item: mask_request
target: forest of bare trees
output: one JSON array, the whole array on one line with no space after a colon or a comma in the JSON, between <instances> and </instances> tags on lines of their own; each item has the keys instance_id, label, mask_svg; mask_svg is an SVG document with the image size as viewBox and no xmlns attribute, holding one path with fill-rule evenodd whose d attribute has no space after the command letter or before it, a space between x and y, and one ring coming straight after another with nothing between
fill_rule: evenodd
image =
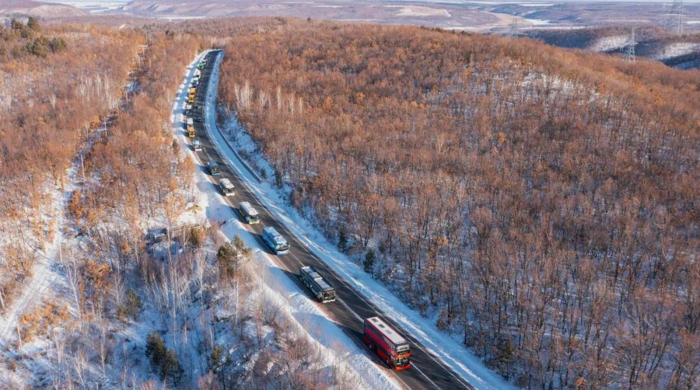
<instances>
[{"instance_id":1,"label":"forest of bare trees","mask_svg":"<svg viewBox=\"0 0 700 390\"><path fill-rule=\"evenodd\" d=\"M233 109L276 171L271 180L292 187L291 202L377 278L389 284L402 299L426 315L434 315L439 328L461 335L466 344L496 370L522 388L607 388L614 387L690 389L700 385L700 262L695 258L700 248L698 163L700 156L700 73L676 71L652 62L623 63L615 58L560 50L529 40L451 33L418 28L286 21L283 26L247 37L231 37L226 44L220 89L221 104Z\"/></svg>"},{"instance_id":2,"label":"forest of bare trees","mask_svg":"<svg viewBox=\"0 0 700 390\"><path fill-rule=\"evenodd\" d=\"M0 30L0 120L3 124L0 134L0 216L0 232L4 238L0 240L0 264L4 271L0 276L0 311L10 304L22 281L29 273L38 254L56 235L56 210L52 208L51 187L63 188L66 171L92 131L96 130L105 116L115 109L141 38L131 31L116 31L95 26L42 26L37 19L29 18L28 23L13 19L10 28ZM18 241L11 237L24 237Z\"/></svg>"}]
</instances>

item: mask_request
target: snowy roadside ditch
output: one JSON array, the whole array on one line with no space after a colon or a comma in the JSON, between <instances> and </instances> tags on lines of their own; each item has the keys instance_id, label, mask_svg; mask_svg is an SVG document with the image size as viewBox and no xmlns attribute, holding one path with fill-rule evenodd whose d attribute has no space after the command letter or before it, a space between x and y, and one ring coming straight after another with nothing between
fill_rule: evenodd
<instances>
[{"instance_id":1,"label":"snowy roadside ditch","mask_svg":"<svg viewBox=\"0 0 700 390\"><path fill-rule=\"evenodd\" d=\"M225 221L220 231L229 242L237 236L243 240L246 246L252 249L253 268L250 272L257 280L256 291L244 297L236 297L235 300L256 300L275 316L275 322L283 324L297 339L289 344L299 344L298 340L303 339L315 356L312 369L324 373L322 380L328 383L335 381L338 389L396 389L401 388L394 377L386 373L386 369L380 366L350 339L343 332L315 303L288 278L283 270L278 267L270 256L260 249L259 244L243 224L236 218L232 209L215 189L214 182L203 171L197 171L195 175L196 187L200 189L197 199L197 203L209 221ZM186 91L192 77L190 72L178 91L178 98L172 107L171 119L178 143L197 162L197 156L191 149L186 135L180 131L181 127L180 121L186 102ZM219 55L206 101L204 112L207 117L205 123L211 136L210 126L215 119L212 115L218 81L218 64L223 56ZM233 153L225 155L227 160L235 159L238 165L229 164L237 170L246 169ZM251 179L251 183L257 183L257 179L247 170L246 180ZM207 51L197 56L190 69L205 56ZM231 313L220 312L219 317L230 317ZM246 371L254 371L255 367L247 367ZM272 334L273 330L266 328L265 332ZM250 295L260 295L258 299ZM254 331L246 328L246 332Z\"/></svg>"},{"instance_id":2,"label":"snowy roadside ditch","mask_svg":"<svg viewBox=\"0 0 700 390\"><path fill-rule=\"evenodd\" d=\"M272 169L262 156L255 154L255 144L235 118L227 123L224 132L216 127L216 112L214 104L216 99L216 88L210 88L205 109L207 131L211 140L227 163L246 184L250 191L306 246L318 256L351 286L366 297L387 316L391 318L418 339L429 352L444 362L477 389L505 389L514 387L484 365L481 360L466 349L457 338L439 331L435 326L433 320L421 317L419 313L398 300L385 286L373 279L348 257L338 251L333 243L328 242L324 236L287 203L282 194L268 182L260 183L240 161L223 134L235 134L236 144L239 150L245 150L248 155L256 159L253 166L271 173ZM219 73L219 65L223 56L220 54L211 77L211 84L218 87ZM259 246L256 242L252 247Z\"/></svg>"}]
</instances>

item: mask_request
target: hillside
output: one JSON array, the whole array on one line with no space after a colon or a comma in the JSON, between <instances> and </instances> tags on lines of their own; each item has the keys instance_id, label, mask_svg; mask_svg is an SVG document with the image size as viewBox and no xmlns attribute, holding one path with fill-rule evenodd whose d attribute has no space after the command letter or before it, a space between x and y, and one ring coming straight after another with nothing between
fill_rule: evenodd
<instances>
[{"instance_id":1,"label":"hillside","mask_svg":"<svg viewBox=\"0 0 700 390\"><path fill-rule=\"evenodd\" d=\"M233 17L286 17L304 19L308 18L349 22L420 25L435 27L486 31L492 28L506 27L512 21L513 17L481 10L477 4L425 3L399 3L392 1L370 1L342 2L334 1L293 2L240 0L201 1L195 2L182 0L134 0L107 12L113 15L131 15L148 18L169 19L173 20Z\"/></svg>"},{"instance_id":2,"label":"hillside","mask_svg":"<svg viewBox=\"0 0 700 390\"><path fill-rule=\"evenodd\" d=\"M128 32L117 33L108 29L96 28L89 34L81 29L58 27L42 27L36 19L30 18L27 25L14 19L10 27L0 31L0 82L3 92L0 102L0 120L6 125L0 133L0 175L4 183L0 196L0 229L3 233L0 244L0 268L4 270L0 275L0 295L3 311L21 290L24 279L30 275L33 264L59 232L59 228L55 222L59 210L53 209L50 203L53 193L50 183L60 188L64 185L64 173L88 136L90 128L99 125L101 120L114 108L122 89L121 84L128 75L131 57L135 56L139 38Z\"/></svg>"},{"instance_id":3,"label":"hillside","mask_svg":"<svg viewBox=\"0 0 700 390\"><path fill-rule=\"evenodd\" d=\"M424 375L426 388L433 381L419 358L411 370L394 375L362 343L362 318L377 309L409 330L416 358L421 347L478 388L506 388L466 347L513 385L523 388L695 388L700 381L700 218L698 211L700 144L700 72L679 71L642 58L631 64L609 55L551 47L535 40L464 34L426 28L320 22L312 19L260 18L195 20L173 23L124 17L101 24L61 23L23 17L8 20L0 32L0 156L0 388L288 388L353 390L400 388L409 375ZM265 216L255 228L236 217L242 196L222 197L219 179L207 173L205 158L228 158L213 143L195 152L185 129L185 103L200 59L209 57L196 93L199 138L213 132L215 94L207 90L208 80L219 79L220 138L228 137L251 167L225 168L228 176L249 168L234 190L264 197ZM273 218L295 239L289 263L300 262L293 250L314 251L353 291L378 304L358 315L344 296L330 308L317 302L260 242L258 232ZM614 52L621 30L587 31L574 39L592 50ZM694 41L685 36L639 46L639 53L687 53ZM210 47L224 47L220 74L212 68L216 54ZM340 312L359 328L346 328L331 314Z\"/></svg>"},{"instance_id":4,"label":"hillside","mask_svg":"<svg viewBox=\"0 0 700 390\"><path fill-rule=\"evenodd\" d=\"M635 35L635 56L656 60L669 66L683 69L700 68L700 34L696 32L680 35L657 28L636 28ZM628 48L630 44L630 28L618 28L600 28L569 30L534 30L524 31L523 35L540 40L558 47L582 49L605 53L622 55Z\"/></svg>"},{"instance_id":5,"label":"hillside","mask_svg":"<svg viewBox=\"0 0 700 390\"><path fill-rule=\"evenodd\" d=\"M575 1L571 2L484 2L480 4L480 8L491 12L511 15L523 18L525 23L520 26L526 27L531 24L536 28L540 28L556 30L566 30L582 28L613 28L623 26L650 27L663 28L667 25L673 2L635 2L619 1L615 2ZM700 18L700 6L697 2L685 1L683 5L684 25L684 30L690 32L697 32L700 28L697 22Z\"/></svg>"},{"instance_id":6,"label":"hillside","mask_svg":"<svg viewBox=\"0 0 700 390\"><path fill-rule=\"evenodd\" d=\"M288 21L282 28L258 34L255 39L230 38L222 67L221 104L232 108L274 170L266 173L269 181L289 190L289 201L362 265L368 273L390 286L403 300L435 320L436 326L457 336L509 380L522 387L593 387L688 388L698 381L700 334L699 290L700 268L694 258L700 247L700 217L697 213L700 85L698 71L680 72L646 60L631 64L597 54L564 51L534 41L441 32L418 28Z\"/></svg>"},{"instance_id":7,"label":"hillside","mask_svg":"<svg viewBox=\"0 0 700 390\"><path fill-rule=\"evenodd\" d=\"M87 16L87 13L73 6L65 4L48 3L29 0L5 0L0 7L0 17L4 15L21 15L32 16L44 19L70 18Z\"/></svg>"}]
</instances>

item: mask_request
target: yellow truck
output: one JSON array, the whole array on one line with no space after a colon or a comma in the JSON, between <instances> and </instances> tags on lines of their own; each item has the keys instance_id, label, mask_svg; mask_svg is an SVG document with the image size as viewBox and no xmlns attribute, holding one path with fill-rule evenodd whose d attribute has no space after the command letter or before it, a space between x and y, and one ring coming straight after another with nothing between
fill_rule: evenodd
<instances>
[{"instance_id":1,"label":"yellow truck","mask_svg":"<svg viewBox=\"0 0 700 390\"><path fill-rule=\"evenodd\" d=\"M192 87L193 88L189 88L189 92L188 103L193 105L195 97L196 93L196 88Z\"/></svg>"},{"instance_id":2,"label":"yellow truck","mask_svg":"<svg viewBox=\"0 0 700 390\"><path fill-rule=\"evenodd\" d=\"M193 123L193 119L191 118L187 118L187 127L188 137L191 138L195 138L196 134L195 129Z\"/></svg>"}]
</instances>

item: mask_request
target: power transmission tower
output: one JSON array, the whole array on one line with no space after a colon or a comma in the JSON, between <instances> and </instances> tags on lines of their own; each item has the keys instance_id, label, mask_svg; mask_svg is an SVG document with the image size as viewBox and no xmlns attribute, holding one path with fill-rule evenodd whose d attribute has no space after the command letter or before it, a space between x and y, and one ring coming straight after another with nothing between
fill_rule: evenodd
<instances>
[{"instance_id":1,"label":"power transmission tower","mask_svg":"<svg viewBox=\"0 0 700 390\"><path fill-rule=\"evenodd\" d=\"M511 36L517 37L519 33L518 19L517 18L513 18L512 22L509 26L509 30L508 35Z\"/></svg>"},{"instance_id":2,"label":"power transmission tower","mask_svg":"<svg viewBox=\"0 0 700 390\"><path fill-rule=\"evenodd\" d=\"M636 60L635 56L636 36L636 28L632 27L631 30L630 38L625 48L624 55L625 59L630 62L635 62Z\"/></svg>"},{"instance_id":3,"label":"power transmission tower","mask_svg":"<svg viewBox=\"0 0 700 390\"><path fill-rule=\"evenodd\" d=\"M674 0L672 7L668 15L669 17L666 24L665 30L670 31L676 31L679 35L683 34L683 0Z\"/></svg>"}]
</instances>

